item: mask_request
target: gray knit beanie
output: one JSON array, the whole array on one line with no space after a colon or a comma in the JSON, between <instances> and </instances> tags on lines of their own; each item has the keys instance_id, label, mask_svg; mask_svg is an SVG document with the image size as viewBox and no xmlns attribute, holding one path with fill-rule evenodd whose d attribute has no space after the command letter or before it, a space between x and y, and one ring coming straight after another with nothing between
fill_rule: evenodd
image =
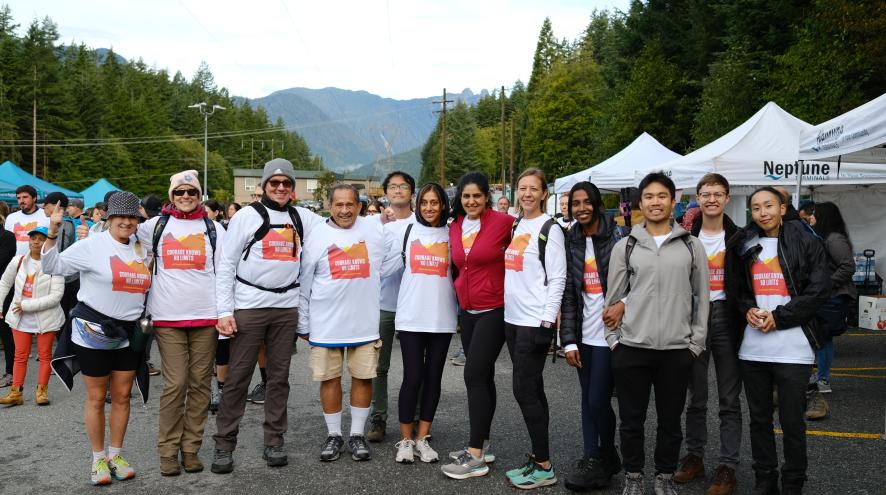
<instances>
[{"instance_id":1,"label":"gray knit beanie","mask_svg":"<svg viewBox=\"0 0 886 495\"><path fill-rule=\"evenodd\" d=\"M278 175L282 175L288 177L295 184L295 175L293 166L291 162L285 159L277 158L266 163L264 167L261 183L261 188L263 192L268 180L272 177Z\"/></svg>"}]
</instances>

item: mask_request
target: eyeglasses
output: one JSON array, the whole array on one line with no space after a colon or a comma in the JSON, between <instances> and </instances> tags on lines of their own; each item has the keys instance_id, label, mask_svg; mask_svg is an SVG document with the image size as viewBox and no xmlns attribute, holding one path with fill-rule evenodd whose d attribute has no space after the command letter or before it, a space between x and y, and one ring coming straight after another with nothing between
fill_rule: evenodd
<instances>
[{"instance_id":1,"label":"eyeglasses","mask_svg":"<svg viewBox=\"0 0 886 495\"><path fill-rule=\"evenodd\" d=\"M410 190L410 185L407 183L404 183L400 184L390 184L387 186L387 190L392 192L397 190L398 189L402 191L405 191Z\"/></svg>"},{"instance_id":2,"label":"eyeglasses","mask_svg":"<svg viewBox=\"0 0 886 495\"><path fill-rule=\"evenodd\" d=\"M181 197L182 196L187 195L191 197L197 197L199 193L197 189L193 188L188 188L186 189L177 189L173 191L173 195L177 197Z\"/></svg>"},{"instance_id":3,"label":"eyeglasses","mask_svg":"<svg viewBox=\"0 0 886 495\"><path fill-rule=\"evenodd\" d=\"M268 181L268 183L272 189L276 189L282 185L285 188L292 188L293 184L292 180L278 180L272 179Z\"/></svg>"},{"instance_id":4,"label":"eyeglasses","mask_svg":"<svg viewBox=\"0 0 886 495\"><path fill-rule=\"evenodd\" d=\"M724 199L727 195L726 193L718 192L710 193L712 192L703 192L705 193L701 193L697 196L704 200L707 200L713 197L715 199L719 201L720 200Z\"/></svg>"}]
</instances>

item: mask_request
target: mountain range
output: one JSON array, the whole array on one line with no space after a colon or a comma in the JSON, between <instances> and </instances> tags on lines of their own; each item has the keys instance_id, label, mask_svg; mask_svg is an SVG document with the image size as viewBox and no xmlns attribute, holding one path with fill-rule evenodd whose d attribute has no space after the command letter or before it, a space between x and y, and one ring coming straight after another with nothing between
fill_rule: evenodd
<instances>
[{"instance_id":1,"label":"mountain range","mask_svg":"<svg viewBox=\"0 0 886 495\"><path fill-rule=\"evenodd\" d=\"M420 149L436 126L437 115L439 96L402 100L386 98L363 91L353 91L330 87L318 89L296 87L279 91L250 101L255 108L263 107L273 122L280 116L287 127L294 129L306 140L313 154L321 156L328 168L337 171L351 171L365 175L380 175L393 168L399 168L417 174L420 166ZM447 98L473 105L486 93L474 94L469 88L458 94L448 94Z\"/></svg>"}]
</instances>

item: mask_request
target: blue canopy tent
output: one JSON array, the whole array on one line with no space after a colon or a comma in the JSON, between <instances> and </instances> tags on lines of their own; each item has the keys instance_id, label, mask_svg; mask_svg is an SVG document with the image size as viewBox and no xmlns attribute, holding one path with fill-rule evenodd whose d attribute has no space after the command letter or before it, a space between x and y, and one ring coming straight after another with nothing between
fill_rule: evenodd
<instances>
[{"instance_id":1,"label":"blue canopy tent","mask_svg":"<svg viewBox=\"0 0 886 495\"><path fill-rule=\"evenodd\" d=\"M37 190L38 200L42 200L49 193L57 191L63 193L70 198L82 198L81 194L53 184L42 179L36 177L25 171L10 161L6 161L0 167L0 181L11 186L9 193L6 188L0 185L0 199L8 201L10 200L15 201L15 188L22 185L31 185Z\"/></svg>"},{"instance_id":2,"label":"blue canopy tent","mask_svg":"<svg viewBox=\"0 0 886 495\"><path fill-rule=\"evenodd\" d=\"M119 191L121 189L108 181L104 178L101 178L92 185L81 191L84 201L85 208L89 208L94 207L96 203L103 201L105 194L110 191Z\"/></svg>"}]
</instances>

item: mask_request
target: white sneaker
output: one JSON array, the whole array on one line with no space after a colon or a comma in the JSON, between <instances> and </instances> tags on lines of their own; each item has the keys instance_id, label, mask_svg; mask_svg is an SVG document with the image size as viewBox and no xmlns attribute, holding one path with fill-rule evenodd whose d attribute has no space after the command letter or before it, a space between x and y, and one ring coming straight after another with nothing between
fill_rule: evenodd
<instances>
[{"instance_id":1,"label":"white sneaker","mask_svg":"<svg viewBox=\"0 0 886 495\"><path fill-rule=\"evenodd\" d=\"M396 462L401 463L410 464L414 462L414 449L416 445L414 441L409 439L403 439L395 444L397 451L395 459Z\"/></svg>"},{"instance_id":2,"label":"white sneaker","mask_svg":"<svg viewBox=\"0 0 886 495\"><path fill-rule=\"evenodd\" d=\"M418 454L421 461L427 463L437 462L439 459L438 453L432 448L428 442L427 437L425 437L418 440L414 443L414 451Z\"/></svg>"}]
</instances>

